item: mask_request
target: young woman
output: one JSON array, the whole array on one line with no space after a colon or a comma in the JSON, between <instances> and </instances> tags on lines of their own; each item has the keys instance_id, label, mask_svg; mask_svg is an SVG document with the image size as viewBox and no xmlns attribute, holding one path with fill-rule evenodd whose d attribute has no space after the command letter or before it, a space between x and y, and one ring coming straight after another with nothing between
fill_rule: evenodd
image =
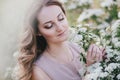
<instances>
[{"instance_id":1,"label":"young woman","mask_svg":"<svg viewBox=\"0 0 120 80\"><path fill-rule=\"evenodd\" d=\"M78 72L79 69L82 68L81 62L79 60L79 54L81 50L80 50L76 44L72 43L67 40L69 35L69 27L65 11L61 3L57 0L38 0L37 5L36 3L33 9L31 7L32 14L29 16L27 24L25 27L25 31L23 37L21 41L20 52L19 57L18 59L20 68L19 71L18 70L20 80L82 80L82 78ZM91 44L88 50L87 61L87 66L91 65L95 60L94 61L95 57L97 62L98 61L102 60L103 52L102 54L103 51L99 49L100 48L93 44L92 46Z\"/></svg>"}]
</instances>

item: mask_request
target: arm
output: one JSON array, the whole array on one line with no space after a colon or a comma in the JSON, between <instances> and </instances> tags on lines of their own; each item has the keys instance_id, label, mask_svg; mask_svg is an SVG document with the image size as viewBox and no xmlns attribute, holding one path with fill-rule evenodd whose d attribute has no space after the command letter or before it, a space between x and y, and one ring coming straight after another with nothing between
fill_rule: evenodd
<instances>
[{"instance_id":1,"label":"arm","mask_svg":"<svg viewBox=\"0 0 120 80\"><path fill-rule=\"evenodd\" d=\"M33 66L33 67L32 80L51 80L49 76L40 68L36 66Z\"/></svg>"}]
</instances>

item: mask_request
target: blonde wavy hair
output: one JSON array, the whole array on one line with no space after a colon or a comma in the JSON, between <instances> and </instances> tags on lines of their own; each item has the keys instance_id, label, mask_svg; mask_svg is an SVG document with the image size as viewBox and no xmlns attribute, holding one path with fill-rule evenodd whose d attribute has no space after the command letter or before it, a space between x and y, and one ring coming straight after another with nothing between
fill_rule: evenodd
<instances>
[{"instance_id":1,"label":"blonde wavy hair","mask_svg":"<svg viewBox=\"0 0 120 80\"><path fill-rule=\"evenodd\" d=\"M38 26L39 22L38 24L37 16L41 9L45 6L47 6L56 5L60 7L64 13L65 15L65 11L63 6L62 3L57 0L35 0L35 4L34 2L31 8L30 7L30 11L27 15L25 23L25 27L23 28L25 28L23 34L21 38L19 52L20 53L18 57L18 59L19 71L17 72L18 74L17 73L18 80L32 80L32 74L33 64L38 58L39 57L40 57L45 49L46 49L47 43L44 37L42 36L38 36L37 34L39 33Z\"/></svg>"}]
</instances>

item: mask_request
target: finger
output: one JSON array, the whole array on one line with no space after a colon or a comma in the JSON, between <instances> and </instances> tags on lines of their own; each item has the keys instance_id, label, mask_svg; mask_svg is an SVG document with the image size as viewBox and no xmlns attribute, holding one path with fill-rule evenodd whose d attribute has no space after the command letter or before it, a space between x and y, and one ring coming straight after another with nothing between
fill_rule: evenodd
<instances>
[{"instance_id":1,"label":"finger","mask_svg":"<svg viewBox=\"0 0 120 80\"><path fill-rule=\"evenodd\" d=\"M107 50L103 49L102 54L104 57L106 55L106 51Z\"/></svg>"},{"instance_id":2,"label":"finger","mask_svg":"<svg viewBox=\"0 0 120 80\"><path fill-rule=\"evenodd\" d=\"M96 57L97 49L96 45L93 45L93 48L91 53L91 57L94 58Z\"/></svg>"},{"instance_id":3,"label":"finger","mask_svg":"<svg viewBox=\"0 0 120 80\"><path fill-rule=\"evenodd\" d=\"M100 54L96 54L96 61L99 62Z\"/></svg>"},{"instance_id":4,"label":"finger","mask_svg":"<svg viewBox=\"0 0 120 80\"><path fill-rule=\"evenodd\" d=\"M93 45L89 45L91 46L89 47L87 56L90 57L91 57L92 49L93 49Z\"/></svg>"},{"instance_id":5,"label":"finger","mask_svg":"<svg viewBox=\"0 0 120 80\"><path fill-rule=\"evenodd\" d=\"M100 55L100 61L102 61L102 55Z\"/></svg>"},{"instance_id":6,"label":"finger","mask_svg":"<svg viewBox=\"0 0 120 80\"><path fill-rule=\"evenodd\" d=\"M102 56L103 58L102 52L100 48L98 48L99 54L99 61L102 61Z\"/></svg>"},{"instance_id":7,"label":"finger","mask_svg":"<svg viewBox=\"0 0 120 80\"><path fill-rule=\"evenodd\" d=\"M100 61L100 55L101 53L98 47L97 48L97 54L96 52L97 61Z\"/></svg>"},{"instance_id":8,"label":"finger","mask_svg":"<svg viewBox=\"0 0 120 80\"><path fill-rule=\"evenodd\" d=\"M96 46L96 59L97 61L101 61L102 56L102 52L98 46Z\"/></svg>"},{"instance_id":9,"label":"finger","mask_svg":"<svg viewBox=\"0 0 120 80\"><path fill-rule=\"evenodd\" d=\"M102 48L99 49L102 51L102 55L104 56L106 52L105 50L106 49L102 47Z\"/></svg>"}]
</instances>

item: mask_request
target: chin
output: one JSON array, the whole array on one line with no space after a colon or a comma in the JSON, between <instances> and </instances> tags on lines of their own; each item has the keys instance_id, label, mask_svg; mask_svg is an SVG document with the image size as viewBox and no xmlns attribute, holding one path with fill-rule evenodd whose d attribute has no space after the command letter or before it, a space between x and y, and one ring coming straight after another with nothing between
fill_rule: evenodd
<instances>
[{"instance_id":1,"label":"chin","mask_svg":"<svg viewBox=\"0 0 120 80\"><path fill-rule=\"evenodd\" d=\"M59 40L58 38L58 42L63 42L68 40L68 35L67 35L63 37L62 36Z\"/></svg>"},{"instance_id":2,"label":"chin","mask_svg":"<svg viewBox=\"0 0 120 80\"><path fill-rule=\"evenodd\" d=\"M66 31L64 35L58 36L55 41L56 42L63 42L68 40L69 36L69 31Z\"/></svg>"}]
</instances>

